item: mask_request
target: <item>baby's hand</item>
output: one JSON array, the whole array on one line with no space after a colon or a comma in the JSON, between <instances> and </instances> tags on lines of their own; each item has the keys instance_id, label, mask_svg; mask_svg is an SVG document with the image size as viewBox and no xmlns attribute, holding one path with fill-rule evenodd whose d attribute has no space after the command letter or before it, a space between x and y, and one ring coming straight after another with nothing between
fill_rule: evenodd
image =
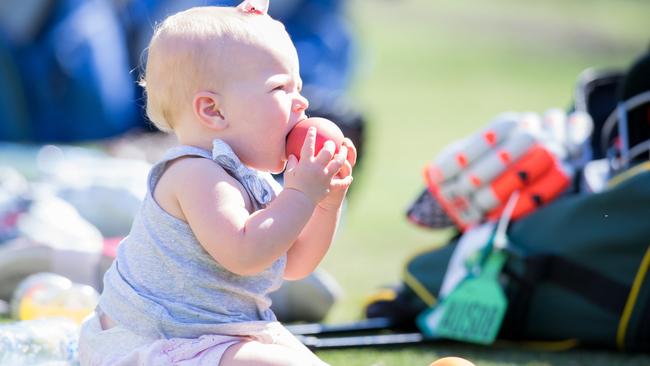
<instances>
[{"instance_id":1,"label":"baby's hand","mask_svg":"<svg viewBox=\"0 0 650 366\"><path fill-rule=\"evenodd\" d=\"M331 210L340 208L341 205L346 195L347 191L353 180L352 171L357 159L357 152L355 147L351 140L347 138L344 139L337 155L342 155L341 159L345 159L344 163L332 180L330 186L330 191L326 196L319 204L319 206L325 209Z\"/></svg>"},{"instance_id":2,"label":"baby's hand","mask_svg":"<svg viewBox=\"0 0 650 366\"><path fill-rule=\"evenodd\" d=\"M346 160L343 167L338 172L335 177L340 178L344 178L352 174L352 169L355 165L357 160L357 152L356 148L353 143L349 138L344 138L341 145L347 147L347 153Z\"/></svg>"},{"instance_id":3,"label":"baby's hand","mask_svg":"<svg viewBox=\"0 0 650 366\"><path fill-rule=\"evenodd\" d=\"M301 157L300 161L293 155L289 156L284 177L286 189L294 189L302 192L316 204L325 198L332 188L333 181L338 180L333 178L347 162L348 148L343 144L335 156L336 145L331 141L327 141L315 157L316 128L311 127L308 131L300 153Z\"/></svg>"}]
</instances>

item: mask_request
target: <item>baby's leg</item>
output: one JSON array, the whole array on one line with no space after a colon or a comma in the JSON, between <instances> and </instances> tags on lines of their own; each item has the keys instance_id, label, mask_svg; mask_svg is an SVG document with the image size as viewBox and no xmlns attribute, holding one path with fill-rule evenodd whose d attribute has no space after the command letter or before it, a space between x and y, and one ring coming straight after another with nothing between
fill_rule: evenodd
<instances>
[{"instance_id":1,"label":"baby's leg","mask_svg":"<svg viewBox=\"0 0 650 366\"><path fill-rule=\"evenodd\" d=\"M305 366L309 365L316 366L328 366L325 362L321 361L317 356L310 352L303 352L294 348L278 344L266 344L255 341L244 341L231 346L226 350L221 359L219 366Z\"/></svg>"}]
</instances>

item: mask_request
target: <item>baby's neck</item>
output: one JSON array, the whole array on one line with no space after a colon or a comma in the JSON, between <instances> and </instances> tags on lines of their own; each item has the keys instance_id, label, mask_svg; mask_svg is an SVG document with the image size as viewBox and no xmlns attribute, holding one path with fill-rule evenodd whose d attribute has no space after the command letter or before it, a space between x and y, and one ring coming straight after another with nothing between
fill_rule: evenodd
<instances>
[{"instance_id":1,"label":"baby's neck","mask_svg":"<svg viewBox=\"0 0 650 366\"><path fill-rule=\"evenodd\" d=\"M212 133L207 132L203 131L190 131L190 132L179 130L175 131L179 144L197 147L208 151L212 150L212 145L213 141L219 137Z\"/></svg>"}]
</instances>

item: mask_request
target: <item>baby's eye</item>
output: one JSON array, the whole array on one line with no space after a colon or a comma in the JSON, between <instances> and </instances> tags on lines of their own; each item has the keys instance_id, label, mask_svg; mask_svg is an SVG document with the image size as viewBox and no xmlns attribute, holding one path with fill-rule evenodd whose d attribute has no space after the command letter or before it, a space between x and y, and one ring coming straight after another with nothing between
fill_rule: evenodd
<instances>
[{"instance_id":1,"label":"baby's eye","mask_svg":"<svg viewBox=\"0 0 650 366\"><path fill-rule=\"evenodd\" d=\"M283 85L279 85L272 89L272 91L280 91L285 90L285 87L287 86Z\"/></svg>"}]
</instances>

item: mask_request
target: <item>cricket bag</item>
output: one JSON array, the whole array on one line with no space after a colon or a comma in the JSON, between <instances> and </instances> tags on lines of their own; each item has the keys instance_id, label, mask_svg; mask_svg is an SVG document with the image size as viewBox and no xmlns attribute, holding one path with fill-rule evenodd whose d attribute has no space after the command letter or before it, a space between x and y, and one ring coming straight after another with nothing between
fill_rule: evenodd
<instances>
[{"instance_id":1,"label":"cricket bag","mask_svg":"<svg viewBox=\"0 0 650 366\"><path fill-rule=\"evenodd\" d=\"M547 346L557 348L570 348L577 345L616 348L627 351L650 351L650 276L647 272L650 264L650 164L646 163L615 182L612 187L602 192L590 195L576 195L555 201L524 218L512 223L508 232L509 256L500 279L509 304L498 338L521 341L552 341ZM407 262L402 283L390 297L385 294L369 304L366 310L367 317L392 317L395 324L409 325L419 313L438 302L438 295L450 258L459 239L455 238L446 245L417 255Z\"/></svg>"}]
</instances>

